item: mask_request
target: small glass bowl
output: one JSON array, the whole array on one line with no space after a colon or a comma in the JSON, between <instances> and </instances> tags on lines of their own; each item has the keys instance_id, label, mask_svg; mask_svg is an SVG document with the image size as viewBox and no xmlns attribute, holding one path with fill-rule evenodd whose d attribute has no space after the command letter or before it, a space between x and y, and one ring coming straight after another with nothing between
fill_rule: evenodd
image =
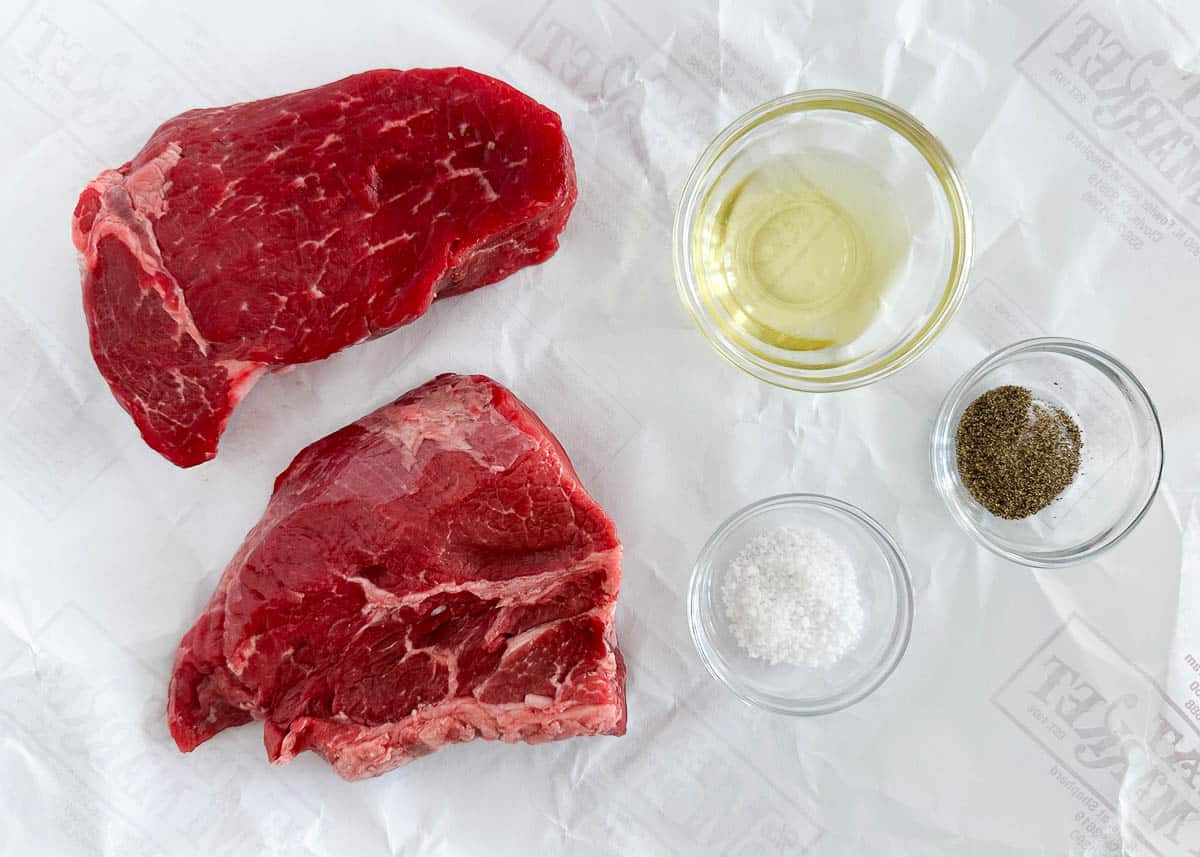
<instances>
[{"instance_id":1,"label":"small glass bowl","mask_svg":"<svg viewBox=\"0 0 1200 857\"><path fill-rule=\"evenodd\" d=\"M699 554L692 574L689 593L689 623L694 643L707 670L745 702L778 713L799 716L821 715L847 708L875 691L895 669L907 647L913 618L913 594L908 569L897 545L883 527L859 509L833 498L812 494L790 494L767 498L743 508L719 526ZM856 571L865 611L864 636L858 645L829 668L770 664L744 654L728 625L721 589L732 559L760 532L780 527L813 528L824 532L847 551Z\"/></svg>"},{"instance_id":2,"label":"small glass bowl","mask_svg":"<svg viewBox=\"0 0 1200 857\"><path fill-rule=\"evenodd\" d=\"M840 90L815 90L787 95L756 107L725 128L702 153L687 182L675 215L673 233L675 281L682 301L711 345L730 362L759 379L788 389L816 392L844 390L870 384L908 365L927 349L949 321L965 295L973 248L972 214L963 181L942 143L912 116L889 102L869 95ZM735 324L729 307L706 290L704 278L699 275L699 240L713 210L745 176L771 158L820 151L856 161L870 168L900 207L910 235L907 256L892 275L877 316L863 333L847 344L816 350L793 350L766 342Z\"/></svg>"},{"instance_id":3,"label":"small glass bowl","mask_svg":"<svg viewBox=\"0 0 1200 857\"><path fill-rule=\"evenodd\" d=\"M986 548L1012 561L1029 566L1047 568L1071 565L1095 556L1127 536L1146 513L1156 493L1163 468L1163 438L1158 416L1149 395L1130 370L1110 355L1087 343L1063 338L1039 338L1016 343L993 354L965 375L947 395L937 416L931 439L931 461L935 482L954 518ZM982 393L1005 384L1028 387L1036 398L1067 411L1080 426L1083 442L1080 470L1075 480L1057 500L1035 515L1014 522L992 515L971 496L959 476L956 458L956 432L963 411Z\"/></svg>"}]
</instances>

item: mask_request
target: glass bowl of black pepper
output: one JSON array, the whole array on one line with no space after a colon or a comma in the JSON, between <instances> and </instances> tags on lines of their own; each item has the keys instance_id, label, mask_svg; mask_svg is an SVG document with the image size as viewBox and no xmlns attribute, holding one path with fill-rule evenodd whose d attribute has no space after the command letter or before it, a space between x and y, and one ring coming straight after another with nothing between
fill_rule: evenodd
<instances>
[{"instance_id":1,"label":"glass bowl of black pepper","mask_svg":"<svg viewBox=\"0 0 1200 857\"><path fill-rule=\"evenodd\" d=\"M1094 558L1130 533L1147 512L1157 492L1163 465L1163 439L1157 412L1145 388L1124 364L1092 344L1064 338L1039 338L1016 343L993 354L966 374L946 396L935 421L931 439L931 461L936 485L955 520L989 550L1016 563L1041 569L1067 566Z\"/></svg>"}]
</instances>

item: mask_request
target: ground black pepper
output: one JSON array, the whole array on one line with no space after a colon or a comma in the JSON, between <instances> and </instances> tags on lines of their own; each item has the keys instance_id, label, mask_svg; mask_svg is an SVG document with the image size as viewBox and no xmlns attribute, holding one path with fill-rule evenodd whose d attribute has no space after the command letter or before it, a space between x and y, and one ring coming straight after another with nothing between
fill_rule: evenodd
<instances>
[{"instance_id":1,"label":"ground black pepper","mask_svg":"<svg viewBox=\"0 0 1200 857\"><path fill-rule=\"evenodd\" d=\"M972 496L990 512L1002 518L1016 520L1036 514L1055 500L1073 481L1078 473L1083 442L1079 426L1067 412L1037 400L1027 388L1010 385L993 389L979 396L965 409L959 421L956 439L956 460L961 479Z\"/></svg>"}]
</instances>

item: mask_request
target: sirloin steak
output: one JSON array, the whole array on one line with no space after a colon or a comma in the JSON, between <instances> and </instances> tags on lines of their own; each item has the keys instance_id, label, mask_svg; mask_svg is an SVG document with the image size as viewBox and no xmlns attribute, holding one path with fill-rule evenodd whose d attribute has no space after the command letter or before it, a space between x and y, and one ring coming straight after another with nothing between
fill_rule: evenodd
<instances>
[{"instance_id":1,"label":"sirloin steak","mask_svg":"<svg viewBox=\"0 0 1200 857\"><path fill-rule=\"evenodd\" d=\"M229 107L187 111L160 126L133 160L94 179L83 192L74 211L72 234L80 257L84 305L94 359L120 404L131 414L145 441L179 467L212 459L229 414L266 370L317 360L408 323L425 313L434 299L464 293L551 257L577 196L572 157L557 114L502 82L462 68L434 70L374 70L314 89Z\"/></svg>"},{"instance_id":2,"label":"sirloin steak","mask_svg":"<svg viewBox=\"0 0 1200 857\"><path fill-rule=\"evenodd\" d=\"M613 618L620 577L620 546L613 523L581 485L563 448L535 414L506 389L484 376L443 375L302 451L278 478L267 510L225 571L211 602L179 646L169 693L168 726L181 751L189 751L227 727L263 719L268 757L279 764L308 749L319 753L347 780L374 776L452 743L480 738L537 743L572 736L625 733L624 663L617 646Z\"/></svg>"}]
</instances>

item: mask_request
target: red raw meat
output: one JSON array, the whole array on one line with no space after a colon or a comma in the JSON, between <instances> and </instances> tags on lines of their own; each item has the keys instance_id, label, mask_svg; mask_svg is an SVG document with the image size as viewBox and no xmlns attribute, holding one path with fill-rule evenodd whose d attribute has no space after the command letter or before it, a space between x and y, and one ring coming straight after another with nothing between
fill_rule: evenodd
<instances>
[{"instance_id":1,"label":"red raw meat","mask_svg":"<svg viewBox=\"0 0 1200 857\"><path fill-rule=\"evenodd\" d=\"M232 409L267 370L320 359L418 319L435 299L468 292L551 257L576 198L573 160L557 114L499 80L464 69L369 71L314 89L224 108L187 111L162 125L132 162L104 172L84 189L74 212L73 239L81 258L84 304L95 361L119 402L132 415L146 442L180 467L211 459Z\"/></svg>"},{"instance_id":2,"label":"red raw meat","mask_svg":"<svg viewBox=\"0 0 1200 857\"><path fill-rule=\"evenodd\" d=\"M227 727L263 719L269 759L282 764L306 749L320 753L346 780L374 776L455 742L480 738L536 743L575 736L625 733L624 667L612 623L620 577L620 546L614 525L581 485L563 448L537 417L509 391L484 376L443 375L303 450L278 479L266 512L231 562L208 606L179 646L169 694L169 727L180 749L187 752Z\"/></svg>"}]
</instances>

